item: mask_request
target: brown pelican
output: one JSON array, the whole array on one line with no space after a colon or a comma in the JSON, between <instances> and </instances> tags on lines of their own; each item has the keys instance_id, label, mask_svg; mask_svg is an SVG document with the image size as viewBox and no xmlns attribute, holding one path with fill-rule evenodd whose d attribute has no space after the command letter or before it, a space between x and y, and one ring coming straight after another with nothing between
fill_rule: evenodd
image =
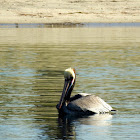
<instances>
[{"instance_id":1,"label":"brown pelican","mask_svg":"<svg viewBox=\"0 0 140 140\"><path fill-rule=\"evenodd\" d=\"M64 85L63 91L59 102L56 107L58 109L59 113L71 114L75 115L77 114L81 115L86 115L97 114L110 112L115 110L112 109L112 107L99 97L91 94L81 93L78 94L70 98L72 90L73 90L75 84L76 76L75 69L69 68L65 70L64 75L65 80Z\"/></svg>"}]
</instances>

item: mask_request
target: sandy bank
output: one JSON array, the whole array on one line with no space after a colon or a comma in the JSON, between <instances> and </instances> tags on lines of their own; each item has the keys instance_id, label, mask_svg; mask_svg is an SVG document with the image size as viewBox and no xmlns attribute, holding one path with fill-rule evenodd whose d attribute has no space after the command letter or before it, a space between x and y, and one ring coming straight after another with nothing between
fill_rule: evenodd
<instances>
[{"instance_id":1,"label":"sandy bank","mask_svg":"<svg viewBox=\"0 0 140 140\"><path fill-rule=\"evenodd\" d=\"M58 23L69 22L73 23L94 22L140 22L140 0L134 0L136 1L128 0L50 0L1 0L0 3L0 23Z\"/></svg>"}]
</instances>

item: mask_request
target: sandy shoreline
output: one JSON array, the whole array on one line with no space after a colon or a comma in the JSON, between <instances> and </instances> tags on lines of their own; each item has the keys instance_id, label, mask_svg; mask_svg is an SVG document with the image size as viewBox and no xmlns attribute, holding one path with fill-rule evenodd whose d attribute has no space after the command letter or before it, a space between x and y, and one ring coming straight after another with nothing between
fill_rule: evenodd
<instances>
[{"instance_id":1,"label":"sandy shoreline","mask_svg":"<svg viewBox=\"0 0 140 140\"><path fill-rule=\"evenodd\" d=\"M109 22L107 23L118 22L140 22L140 0L134 0L136 1L128 0L64 0L66 1L60 0L50 0L52 1L46 0L2 0L0 3L0 23L91 23L95 22L102 23Z\"/></svg>"}]
</instances>

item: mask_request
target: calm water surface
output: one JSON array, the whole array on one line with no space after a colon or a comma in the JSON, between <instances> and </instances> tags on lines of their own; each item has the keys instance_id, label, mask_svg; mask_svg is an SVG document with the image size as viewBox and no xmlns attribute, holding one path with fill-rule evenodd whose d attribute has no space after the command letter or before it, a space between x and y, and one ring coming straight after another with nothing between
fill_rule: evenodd
<instances>
[{"instance_id":1,"label":"calm water surface","mask_svg":"<svg viewBox=\"0 0 140 140\"><path fill-rule=\"evenodd\" d=\"M106 27L107 28L21 28L1 28L0 31L0 140L29 140L64 139L76 140L97 139L111 140L126 139L140 139L140 66L140 27L131 27L114 27L110 28ZM62 91L64 79L63 78L63 71L69 67L75 67L77 74L77 78L75 87L73 93L73 95L80 92L85 92L97 95L104 99L106 101L114 108L118 110L115 115L103 114L105 115L98 115L82 118L73 118L66 116L60 118L55 107L59 100Z\"/></svg>"}]
</instances>

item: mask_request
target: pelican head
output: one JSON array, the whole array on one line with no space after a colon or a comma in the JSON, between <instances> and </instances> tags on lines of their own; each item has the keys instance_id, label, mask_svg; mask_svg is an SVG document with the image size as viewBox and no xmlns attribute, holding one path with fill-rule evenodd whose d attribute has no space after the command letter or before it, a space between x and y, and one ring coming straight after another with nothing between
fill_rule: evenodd
<instances>
[{"instance_id":1,"label":"pelican head","mask_svg":"<svg viewBox=\"0 0 140 140\"><path fill-rule=\"evenodd\" d=\"M64 82L64 86L62 94L58 105L57 104L57 109L60 110L62 106L66 101L69 102L71 93L73 89L75 84L76 76L75 69L71 68L69 68L65 70L64 73L64 77L65 81Z\"/></svg>"}]
</instances>

